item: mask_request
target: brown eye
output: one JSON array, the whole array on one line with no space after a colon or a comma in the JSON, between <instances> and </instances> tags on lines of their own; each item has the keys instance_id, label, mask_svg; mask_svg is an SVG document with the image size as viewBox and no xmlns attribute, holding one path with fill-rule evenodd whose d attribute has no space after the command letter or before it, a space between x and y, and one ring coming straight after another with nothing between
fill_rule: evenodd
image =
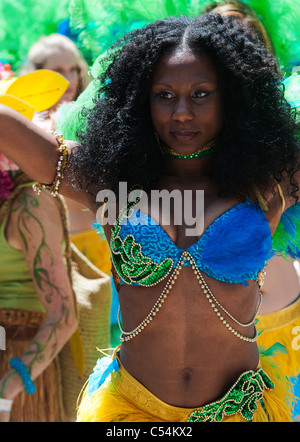
<instances>
[{"instance_id":1,"label":"brown eye","mask_svg":"<svg viewBox=\"0 0 300 442\"><path fill-rule=\"evenodd\" d=\"M193 92L192 98L197 98L199 99L204 98L209 94L205 91L199 90L197 90Z\"/></svg>"},{"instance_id":2,"label":"brown eye","mask_svg":"<svg viewBox=\"0 0 300 442\"><path fill-rule=\"evenodd\" d=\"M170 99L174 97L174 94L170 93L172 92L166 91L162 91L156 95L158 96L158 97L162 99L166 99L166 100Z\"/></svg>"}]
</instances>

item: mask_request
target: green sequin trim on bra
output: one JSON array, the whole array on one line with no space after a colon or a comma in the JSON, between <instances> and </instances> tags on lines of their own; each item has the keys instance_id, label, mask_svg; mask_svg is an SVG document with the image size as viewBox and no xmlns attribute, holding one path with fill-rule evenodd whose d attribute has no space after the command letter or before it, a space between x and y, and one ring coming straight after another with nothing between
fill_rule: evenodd
<instances>
[{"instance_id":1,"label":"green sequin trim on bra","mask_svg":"<svg viewBox=\"0 0 300 442\"><path fill-rule=\"evenodd\" d=\"M113 262L117 272L124 282L130 284L137 283L142 286L149 286L158 284L161 281L169 274L173 267L173 259L167 258L159 264L154 262L142 253L142 246L138 243L136 243L134 238L132 235L128 235L122 240L120 236L121 224L124 219L130 217L132 213L131 209L137 202L129 202L127 206L121 210L120 214L115 224L112 229L112 235L110 243Z\"/></svg>"},{"instance_id":2,"label":"green sequin trim on bra","mask_svg":"<svg viewBox=\"0 0 300 442\"><path fill-rule=\"evenodd\" d=\"M207 405L198 410L193 411L190 416L188 422L219 422L223 419L237 413L241 414L243 418L250 422L253 419L254 413L257 409L257 402L263 398L264 390L273 390L275 386L273 382L265 372L261 368L255 371L248 371L242 374L237 381L225 396L220 400Z\"/></svg>"}]
</instances>

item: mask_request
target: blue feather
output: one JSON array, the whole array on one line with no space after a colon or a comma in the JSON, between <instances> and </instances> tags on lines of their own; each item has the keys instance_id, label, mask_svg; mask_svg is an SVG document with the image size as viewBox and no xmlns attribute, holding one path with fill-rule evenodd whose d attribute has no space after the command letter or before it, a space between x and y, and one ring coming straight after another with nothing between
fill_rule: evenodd
<instances>
[{"instance_id":1,"label":"blue feather","mask_svg":"<svg viewBox=\"0 0 300 442\"><path fill-rule=\"evenodd\" d=\"M106 379L114 370L116 373L119 369L119 365L117 359L108 357L104 357L97 360L97 363L93 370L93 373L89 377L88 389L87 390L89 396L96 391L103 384Z\"/></svg>"},{"instance_id":2,"label":"blue feather","mask_svg":"<svg viewBox=\"0 0 300 442\"><path fill-rule=\"evenodd\" d=\"M230 275L230 282L242 282L252 279L257 279L257 275L265 266L268 260L273 256L271 234L270 227L264 213L260 209L258 205L254 205L250 202L236 206L214 222L210 229L207 229L206 240L202 245L203 249L202 254L202 262L205 264L207 273L214 277L219 274L219 280L224 275Z\"/></svg>"}]
</instances>

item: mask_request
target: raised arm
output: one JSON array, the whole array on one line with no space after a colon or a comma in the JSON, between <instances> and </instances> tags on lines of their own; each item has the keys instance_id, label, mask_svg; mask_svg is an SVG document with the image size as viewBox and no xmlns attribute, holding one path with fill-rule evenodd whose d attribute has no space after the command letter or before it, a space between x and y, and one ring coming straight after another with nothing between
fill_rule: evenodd
<instances>
[{"instance_id":1,"label":"raised arm","mask_svg":"<svg viewBox=\"0 0 300 442\"><path fill-rule=\"evenodd\" d=\"M0 104L0 139L1 151L11 159L26 173L35 180L45 183L49 183L53 181L54 177L58 154L57 143L54 137L50 133L45 133L29 120L9 107Z\"/></svg>"},{"instance_id":2,"label":"raised arm","mask_svg":"<svg viewBox=\"0 0 300 442\"><path fill-rule=\"evenodd\" d=\"M0 104L0 151L13 161L30 177L34 180L41 183L48 184L52 183L56 175L56 169L59 157L59 146L55 137L51 134L44 131L35 124L12 109L4 105ZM95 201L95 197L86 192L85 189L76 189L71 185L72 181L72 161L68 161L65 171L64 178L61 182L59 192L64 195L79 202L94 211L96 210ZM69 141L67 142L70 158L72 155L72 150L76 147L76 143Z\"/></svg>"}]
</instances>

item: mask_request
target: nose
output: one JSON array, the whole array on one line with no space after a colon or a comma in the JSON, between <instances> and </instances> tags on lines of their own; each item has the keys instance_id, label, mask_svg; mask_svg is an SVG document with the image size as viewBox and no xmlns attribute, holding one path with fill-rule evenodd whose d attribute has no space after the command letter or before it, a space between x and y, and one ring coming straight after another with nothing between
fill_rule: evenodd
<instances>
[{"instance_id":1,"label":"nose","mask_svg":"<svg viewBox=\"0 0 300 442\"><path fill-rule=\"evenodd\" d=\"M176 121L185 122L183 121L192 120L193 118L193 113L191 108L191 104L186 97L180 97L176 102L173 109L172 118Z\"/></svg>"}]
</instances>

